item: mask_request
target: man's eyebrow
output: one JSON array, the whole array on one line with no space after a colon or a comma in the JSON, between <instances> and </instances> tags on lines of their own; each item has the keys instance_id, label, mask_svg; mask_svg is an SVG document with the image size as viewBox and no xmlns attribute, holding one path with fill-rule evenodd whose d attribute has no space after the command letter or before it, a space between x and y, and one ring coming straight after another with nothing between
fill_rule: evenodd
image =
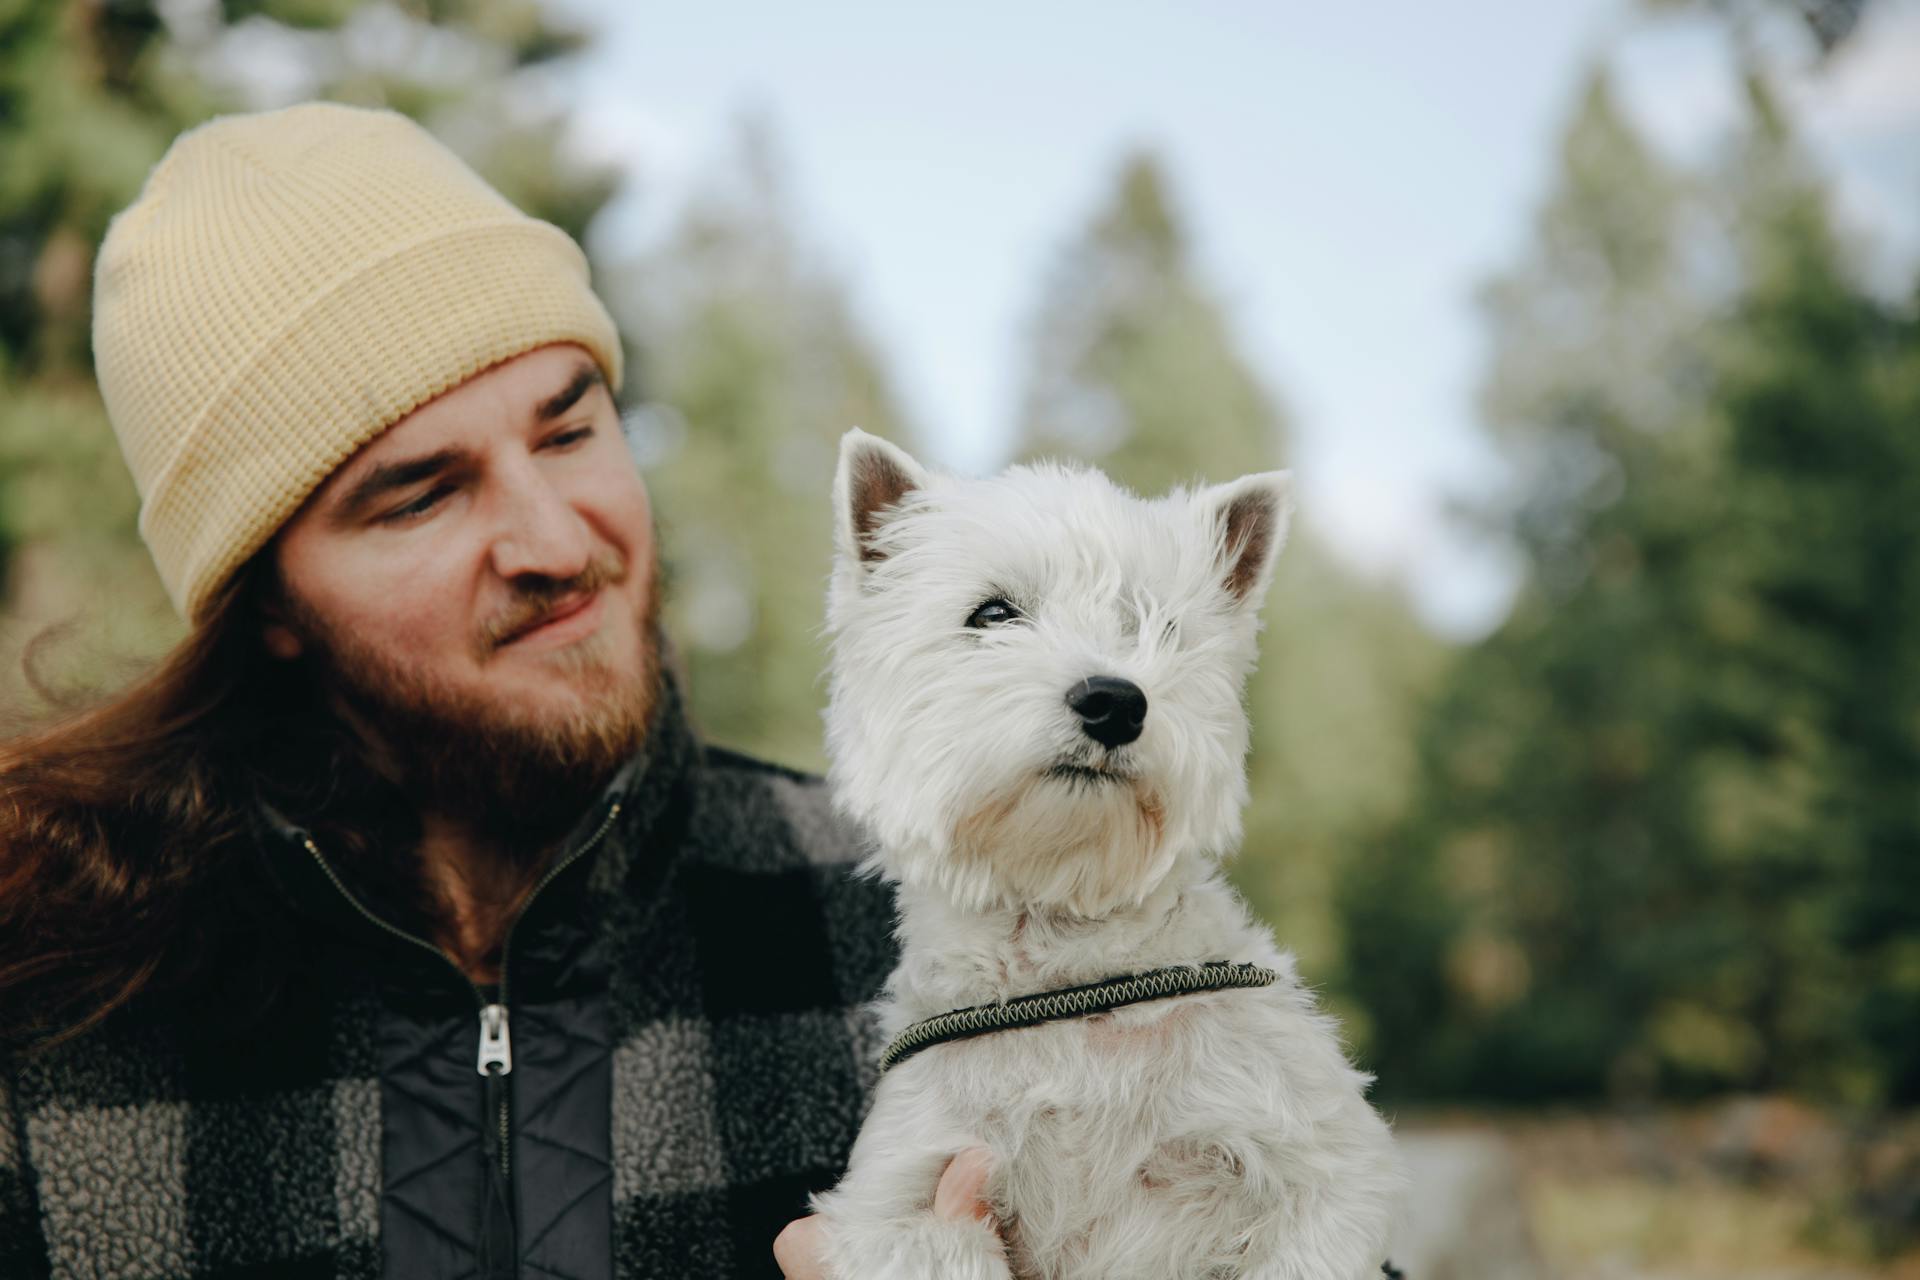
<instances>
[{"instance_id":1,"label":"man's eyebrow","mask_svg":"<svg viewBox=\"0 0 1920 1280\"><path fill-rule=\"evenodd\" d=\"M467 458L464 450L448 448L417 458L376 464L352 486L343 498L333 506L332 522L343 524L350 522L385 495L432 477Z\"/></svg>"},{"instance_id":2,"label":"man's eyebrow","mask_svg":"<svg viewBox=\"0 0 1920 1280\"><path fill-rule=\"evenodd\" d=\"M597 364L592 362L580 364L564 388L537 406L535 422L544 423L558 417L574 406L591 387L604 384L604 378Z\"/></svg>"},{"instance_id":3,"label":"man's eyebrow","mask_svg":"<svg viewBox=\"0 0 1920 1280\"><path fill-rule=\"evenodd\" d=\"M427 479L465 459L466 451L450 448L417 458L376 464L333 507L332 520L340 524L352 522L384 495ZM545 423L566 413L595 385L605 385L603 375L597 364L590 361L578 366L564 387L538 404L535 410L535 422Z\"/></svg>"}]
</instances>

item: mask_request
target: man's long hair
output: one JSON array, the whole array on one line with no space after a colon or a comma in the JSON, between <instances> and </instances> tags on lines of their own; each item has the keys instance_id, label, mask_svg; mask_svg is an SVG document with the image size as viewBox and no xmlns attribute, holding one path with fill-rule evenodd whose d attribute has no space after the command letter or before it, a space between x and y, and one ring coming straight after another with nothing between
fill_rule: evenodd
<instances>
[{"instance_id":1,"label":"man's long hair","mask_svg":"<svg viewBox=\"0 0 1920 1280\"><path fill-rule=\"evenodd\" d=\"M364 767L348 731L322 708L306 673L269 656L261 639L262 601L279 588L270 555L259 554L222 589L206 621L125 690L91 706L56 705L55 718L0 746L0 1043L48 1045L89 1030L143 992L180 992L216 965L222 974L222 1000L242 1005L270 1003L283 968L284 934L275 923L285 912L267 890L254 844L257 798L312 826L333 857L366 863L369 848L385 836L406 838L407 808Z\"/></svg>"}]
</instances>

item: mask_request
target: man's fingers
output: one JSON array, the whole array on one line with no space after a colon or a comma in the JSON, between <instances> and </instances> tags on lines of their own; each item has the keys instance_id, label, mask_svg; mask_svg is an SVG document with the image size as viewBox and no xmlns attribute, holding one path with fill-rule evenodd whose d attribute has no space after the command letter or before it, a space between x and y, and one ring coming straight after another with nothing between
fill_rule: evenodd
<instances>
[{"instance_id":1,"label":"man's fingers","mask_svg":"<svg viewBox=\"0 0 1920 1280\"><path fill-rule=\"evenodd\" d=\"M954 1221L963 1221L970 1217L983 1220L991 1217L991 1209L984 1198L984 1189L991 1170L991 1155L984 1147L968 1147L959 1152L948 1165L937 1186L934 1204L935 1216Z\"/></svg>"},{"instance_id":2,"label":"man's fingers","mask_svg":"<svg viewBox=\"0 0 1920 1280\"><path fill-rule=\"evenodd\" d=\"M982 1146L963 1149L948 1163L935 1190L934 1214L950 1221L990 1220L993 1214L983 1195L991 1167L990 1153ZM823 1227L817 1217L810 1216L790 1222L775 1239L772 1252L786 1280L825 1280Z\"/></svg>"},{"instance_id":3,"label":"man's fingers","mask_svg":"<svg viewBox=\"0 0 1920 1280\"><path fill-rule=\"evenodd\" d=\"M811 1216L791 1222L776 1238L773 1248L776 1260L786 1280L822 1280L825 1274L821 1226L817 1218Z\"/></svg>"}]
</instances>

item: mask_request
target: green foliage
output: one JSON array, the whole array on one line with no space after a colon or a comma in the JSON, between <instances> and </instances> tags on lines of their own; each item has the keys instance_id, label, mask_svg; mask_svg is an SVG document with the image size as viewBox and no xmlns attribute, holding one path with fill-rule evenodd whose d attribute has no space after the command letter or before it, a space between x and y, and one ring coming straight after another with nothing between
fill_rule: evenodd
<instances>
[{"instance_id":1,"label":"green foliage","mask_svg":"<svg viewBox=\"0 0 1920 1280\"><path fill-rule=\"evenodd\" d=\"M112 214L131 200L174 132L213 110L216 103L164 57L164 30L150 5L71 5L31 0L0 13L0 303L0 555L9 602L4 650L10 658L29 633L28 621L71 612L107 590L135 622L135 643L145 648L170 631L166 601L136 536L137 499L92 382L89 330L93 254ZM17 678L17 662L7 661L6 681Z\"/></svg>"},{"instance_id":2,"label":"green foliage","mask_svg":"<svg viewBox=\"0 0 1920 1280\"><path fill-rule=\"evenodd\" d=\"M1373 1016L1372 1056L1388 1092L1516 1098L1790 1087L1856 1103L1920 1097L1914 942L1920 899L1913 854L1920 841L1920 615L1920 437L1914 432L1919 331L1910 312L1889 311L1853 281L1826 219L1822 192L1764 112L1735 158L1697 185L1654 164L1596 79L1566 137L1561 187L1543 212L1534 253L1488 291L1497 354L1485 403L1522 476L1521 501L1495 514L1532 567L1530 581L1510 621L1458 663L1420 732L1421 785L1415 808L1352 866L1341 887L1352 992Z\"/></svg>"},{"instance_id":3,"label":"green foliage","mask_svg":"<svg viewBox=\"0 0 1920 1280\"><path fill-rule=\"evenodd\" d=\"M364 0L223 0L220 6L226 23L234 24L257 16L291 28L309 30L330 30L343 24Z\"/></svg>"},{"instance_id":4,"label":"green foliage","mask_svg":"<svg viewBox=\"0 0 1920 1280\"><path fill-rule=\"evenodd\" d=\"M724 184L691 210L667 245L614 282L623 328L641 351L639 380L646 389L635 432L669 559L668 618L688 669L695 716L713 739L797 765L820 768L826 653L820 635L832 546L829 491L839 437L854 424L914 447L874 350L853 320L839 286L796 245L782 180L764 126L744 130L738 162Z\"/></svg>"},{"instance_id":5,"label":"green foliage","mask_svg":"<svg viewBox=\"0 0 1920 1280\"><path fill-rule=\"evenodd\" d=\"M1033 353L1022 423L1024 453L1051 452L1095 460L1119 482L1148 492L1210 474L1216 481L1279 466L1285 440L1280 414L1234 347L1219 306L1193 278L1187 248L1158 160L1142 153L1123 164L1110 204L1056 262L1033 334Z\"/></svg>"}]
</instances>

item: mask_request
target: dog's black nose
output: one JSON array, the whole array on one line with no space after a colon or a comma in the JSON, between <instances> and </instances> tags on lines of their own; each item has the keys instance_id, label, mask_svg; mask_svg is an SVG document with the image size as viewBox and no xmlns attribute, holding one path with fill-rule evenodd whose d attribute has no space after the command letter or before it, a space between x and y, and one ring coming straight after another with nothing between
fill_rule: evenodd
<instances>
[{"instance_id":1,"label":"dog's black nose","mask_svg":"<svg viewBox=\"0 0 1920 1280\"><path fill-rule=\"evenodd\" d=\"M1084 732L1107 748L1116 748L1139 738L1147 709L1147 700L1143 691L1130 681L1114 677L1098 676L1085 679L1069 689L1066 700L1070 708L1080 716Z\"/></svg>"}]
</instances>

